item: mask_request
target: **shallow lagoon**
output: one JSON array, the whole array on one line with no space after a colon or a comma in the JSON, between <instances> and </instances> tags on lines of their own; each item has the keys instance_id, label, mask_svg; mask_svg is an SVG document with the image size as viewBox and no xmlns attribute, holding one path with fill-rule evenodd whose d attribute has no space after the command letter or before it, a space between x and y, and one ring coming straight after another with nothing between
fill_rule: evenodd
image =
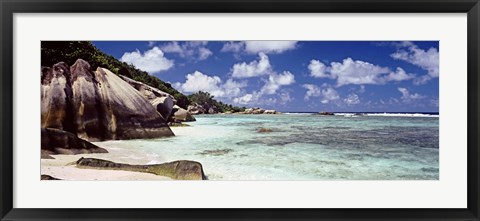
<instances>
[{"instance_id":1,"label":"shallow lagoon","mask_svg":"<svg viewBox=\"0 0 480 221\"><path fill-rule=\"evenodd\" d=\"M439 117L369 116L348 117L340 116L322 116L306 114L256 115L227 115L196 115L197 121L186 123L192 126L172 128L176 137L147 140L139 140L99 142L95 144L128 154L120 157L116 161L143 164L161 163L177 160L194 160L202 163L209 180L437 180L439 176ZM258 133L260 128L264 128L271 132Z\"/></svg>"}]
</instances>

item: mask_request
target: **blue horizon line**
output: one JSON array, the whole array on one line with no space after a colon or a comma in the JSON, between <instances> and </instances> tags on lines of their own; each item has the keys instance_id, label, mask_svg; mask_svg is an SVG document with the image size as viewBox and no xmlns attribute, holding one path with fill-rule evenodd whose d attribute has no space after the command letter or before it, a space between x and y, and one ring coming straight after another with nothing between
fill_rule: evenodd
<instances>
[{"instance_id":1,"label":"blue horizon line","mask_svg":"<svg viewBox=\"0 0 480 221\"><path fill-rule=\"evenodd\" d=\"M364 112L346 111L334 112L336 111L320 111L316 112L308 111L303 112L301 111L281 111L279 112L286 113L319 113L323 112L332 113L355 113L374 114L380 114L384 113L391 114L424 114L439 115L439 112L382 112L376 111Z\"/></svg>"}]
</instances>

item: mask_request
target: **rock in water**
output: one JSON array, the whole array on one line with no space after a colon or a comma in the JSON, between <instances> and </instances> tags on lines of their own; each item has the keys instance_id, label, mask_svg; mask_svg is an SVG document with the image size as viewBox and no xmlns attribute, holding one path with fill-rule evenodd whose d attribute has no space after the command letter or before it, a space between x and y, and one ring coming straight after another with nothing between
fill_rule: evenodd
<instances>
[{"instance_id":1,"label":"rock in water","mask_svg":"<svg viewBox=\"0 0 480 221\"><path fill-rule=\"evenodd\" d=\"M188 112L189 112L193 115L204 114L206 112L205 108L197 103L194 103L190 105L187 108Z\"/></svg>"},{"instance_id":2,"label":"rock in water","mask_svg":"<svg viewBox=\"0 0 480 221\"><path fill-rule=\"evenodd\" d=\"M204 174L202 165L200 163L193 161L188 161L184 160L171 162L162 164L142 165L134 165L119 163L114 162L100 159L90 158L85 158L81 157L76 163L77 167L82 168L108 169L115 170L122 170L140 172L152 173L160 176L164 176L180 180L202 180L206 179Z\"/></svg>"},{"instance_id":3,"label":"rock in water","mask_svg":"<svg viewBox=\"0 0 480 221\"><path fill-rule=\"evenodd\" d=\"M313 115L321 115L332 116L335 114L332 112L320 112Z\"/></svg>"},{"instance_id":4,"label":"rock in water","mask_svg":"<svg viewBox=\"0 0 480 221\"><path fill-rule=\"evenodd\" d=\"M245 114L274 114L278 113L274 110L265 110L261 108L255 107L253 108L248 108L246 109L242 112L240 113Z\"/></svg>"},{"instance_id":5,"label":"rock in water","mask_svg":"<svg viewBox=\"0 0 480 221\"><path fill-rule=\"evenodd\" d=\"M182 121L186 121L187 117L189 112L186 110L177 106L178 105L174 105L176 106L174 110L174 115L172 116L176 119L174 120Z\"/></svg>"},{"instance_id":6,"label":"rock in water","mask_svg":"<svg viewBox=\"0 0 480 221\"><path fill-rule=\"evenodd\" d=\"M210 114L214 114L218 113L218 112L215 107L211 107L208 109L208 113Z\"/></svg>"},{"instance_id":7,"label":"rock in water","mask_svg":"<svg viewBox=\"0 0 480 221\"><path fill-rule=\"evenodd\" d=\"M230 152L234 150L232 149L217 149L213 150L205 150L201 152L197 153L200 155L206 155L217 156L221 156L229 153Z\"/></svg>"},{"instance_id":8,"label":"rock in water","mask_svg":"<svg viewBox=\"0 0 480 221\"><path fill-rule=\"evenodd\" d=\"M173 108L173 117L175 121L185 122L189 122L196 121L196 120L190 112L176 105Z\"/></svg>"},{"instance_id":9,"label":"rock in water","mask_svg":"<svg viewBox=\"0 0 480 221\"><path fill-rule=\"evenodd\" d=\"M188 112L193 115L204 114L215 114L219 113L217 107L209 103L206 102L202 104L201 105L197 103L193 103L187 107Z\"/></svg>"},{"instance_id":10,"label":"rock in water","mask_svg":"<svg viewBox=\"0 0 480 221\"><path fill-rule=\"evenodd\" d=\"M47 157L51 154L74 154L97 153L107 153L109 152L105 149L97 146L89 142L79 138L75 135L71 133L62 130L51 128L41 128L41 143L42 155Z\"/></svg>"},{"instance_id":11,"label":"rock in water","mask_svg":"<svg viewBox=\"0 0 480 221\"><path fill-rule=\"evenodd\" d=\"M84 139L91 141L117 139L136 139L161 137L174 135L166 123L165 119L138 90L108 70L102 68L92 71L90 65L85 61L80 59L70 68L63 62L56 64L51 68L42 68L42 116L42 128L54 128L70 132Z\"/></svg>"},{"instance_id":12,"label":"rock in water","mask_svg":"<svg viewBox=\"0 0 480 221\"><path fill-rule=\"evenodd\" d=\"M252 113L253 114L263 114L265 110L260 108L259 109L255 109Z\"/></svg>"},{"instance_id":13,"label":"rock in water","mask_svg":"<svg viewBox=\"0 0 480 221\"><path fill-rule=\"evenodd\" d=\"M266 110L265 109L264 114L277 114L277 111L275 110Z\"/></svg>"},{"instance_id":14,"label":"rock in water","mask_svg":"<svg viewBox=\"0 0 480 221\"><path fill-rule=\"evenodd\" d=\"M257 129L257 132L260 133L268 133L273 132L273 129L267 128L261 128Z\"/></svg>"}]
</instances>

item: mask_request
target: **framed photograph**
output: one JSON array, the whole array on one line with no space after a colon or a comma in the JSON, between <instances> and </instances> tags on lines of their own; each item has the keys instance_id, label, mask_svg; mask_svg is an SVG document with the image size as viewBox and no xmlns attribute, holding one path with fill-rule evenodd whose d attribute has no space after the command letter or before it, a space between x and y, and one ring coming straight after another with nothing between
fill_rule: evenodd
<instances>
[{"instance_id":1,"label":"framed photograph","mask_svg":"<svg viewBox=\"0 0 480 221\"><path fill-rule=\"evenodd\" d=\"M273 219L292 220L323 219L480 220L479 209L478 95L479 91L479 0L455 1L306 1L272 0L252 2L232 1L73 1L34 1L1 1L2 20L1 55L2 112L1 119L1 220L127 220L150 219L177 220L268 220Z\"/></svg>"}]
</instances>

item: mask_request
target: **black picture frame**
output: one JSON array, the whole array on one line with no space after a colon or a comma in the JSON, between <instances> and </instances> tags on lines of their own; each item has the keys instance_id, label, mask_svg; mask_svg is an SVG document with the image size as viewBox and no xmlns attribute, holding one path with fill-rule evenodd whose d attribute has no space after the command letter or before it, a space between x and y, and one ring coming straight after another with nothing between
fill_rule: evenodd
<instances>
[{"instance_id":1,"label":"black picture frame","mask_svg":"<svg viewBox=\"0 0 480 221\"><path fill-rule=\"evenodd\" d=\"M309 220L324 219L347 220L387 220L480 220L479 193L479 139L479 96L480 92L479 45L480 5L478 0L335 0L222 0L87 0L83 1L35 0L0 0L2 25L1 23L0 60L1 103L0 134L1 149L0 178L1 193L0 198L0 220L158 220L288 220ZM468 157L468 208L464 209L54 209L29 209L13 208L13 127L13 98L13 13L83 13L124 13L128 12L141 13L167 13L176 12L201 13L205 12L214 13L222 12L233 13L275 13L279 12L286 13L411 13L417 12L432 13L468 13Z\"/></svg>"}]
</instances>

